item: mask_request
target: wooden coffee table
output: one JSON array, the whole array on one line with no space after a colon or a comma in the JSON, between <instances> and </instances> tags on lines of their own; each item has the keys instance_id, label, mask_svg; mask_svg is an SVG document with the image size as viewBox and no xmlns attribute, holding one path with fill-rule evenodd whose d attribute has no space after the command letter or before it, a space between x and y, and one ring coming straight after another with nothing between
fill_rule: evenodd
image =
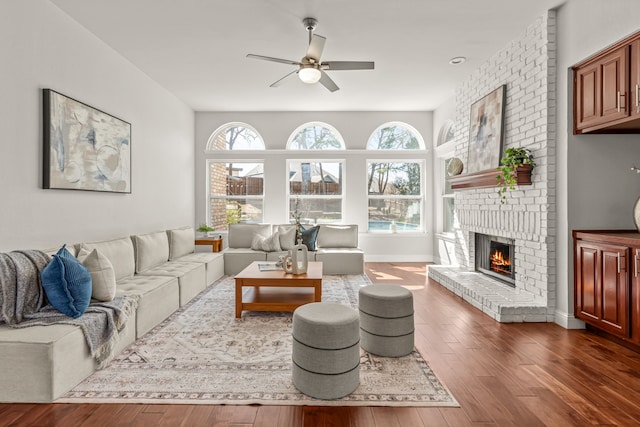
<instances>
[{"instance_id":1,"label":"wooden coffee table","mask_svg":"<svg viewBox=\"0 0 640 427\"><path fill-rule=\"evenodd\" d=\"M260 271L256 260L235 276L235 317L240 318L243 310L264 311L287 311L291 312L301 305L312 302L320 302L322 297L322 262L308 262L307 273L298 275L288 274L283 270L267 271ZM243 287L252 287L250 291L243 295Z\"/></svg>"}]
</instances>

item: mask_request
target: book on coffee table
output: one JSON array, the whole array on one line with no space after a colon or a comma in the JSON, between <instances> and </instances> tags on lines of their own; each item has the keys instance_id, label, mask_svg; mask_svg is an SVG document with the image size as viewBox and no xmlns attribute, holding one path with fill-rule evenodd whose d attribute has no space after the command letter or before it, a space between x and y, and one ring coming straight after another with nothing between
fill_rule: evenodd
<instances>
[{"instance_id":1,"label":"book on coffee table","mask_svg":"<svg viewBox=\"0 0 640 427\"><path fill-rule=\"evenodd\" d=\"M273 271L282 270L282 265L274 261L272 262L258 262L258 266L260 271Z\"/></svg>"}]
</instances>

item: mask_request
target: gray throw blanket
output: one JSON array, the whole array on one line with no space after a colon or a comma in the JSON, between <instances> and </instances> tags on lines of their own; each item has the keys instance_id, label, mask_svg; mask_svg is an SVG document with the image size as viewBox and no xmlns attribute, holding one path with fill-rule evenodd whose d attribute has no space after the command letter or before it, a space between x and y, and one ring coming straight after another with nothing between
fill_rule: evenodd
<instances>
[{"instance_id":1,"label":"gray throw blanket","mask_svg":"<svg viewBox=\"0 0 640 427\"><path fill-rule=\"evenodd\" d=\"M127 296L118 296L109 302L92 302L83 315L75 319L62 314L50 305L45 305L45 293L41 283L40 273L52 258L43 252L35 250L26 250L0 254L0 301L1 313L0 324L4 321L9 327L22 328L39 325L66 324L80 327L83 332L91 354L101 369L112 359L114 345L118 341L119 333L125 326L128 318L136 309L138 302L137 297Z\"/></svg>"}]
</instances>

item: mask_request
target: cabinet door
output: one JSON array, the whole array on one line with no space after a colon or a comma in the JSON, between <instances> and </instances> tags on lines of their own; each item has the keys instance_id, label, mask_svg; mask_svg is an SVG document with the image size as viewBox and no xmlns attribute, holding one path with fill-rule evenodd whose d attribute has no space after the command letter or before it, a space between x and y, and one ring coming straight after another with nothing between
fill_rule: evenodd
<instances>
[{"instance_id":1,"label":"cabinet door","mask_svg":"<svg viewBox=\"0 0 640 427\"><path fill-rule=\"evenodd\" d=\"M599 63L599 70L601 77L601 82L600 86L601 92L601 122L608 122L629 116L629 109L628 78L629 72L628 67L629 49L628 45L614 51L603 57Z\"/></svg>"},{"instance_id":2,"label":"cabinet door","mask_svg":"<svg viewBox=\"0 0 640 427\"><path fill-rule=\"evenodd\" d=\"M597 282L600 275L599 260L599 251L597 247L588 242L578 241L576 244L576 254L575 263L576 267L575 276L575 316L583 320L599 321L597 303Z\"/></svg>"},{"instance_id":3,"label":"cabinet door","mask_svg":"<svg viewBox=\"0 0 640 427\"><path fill-rule=\"evenodd\" d=\"M586 322L610 333L623 337L629 337L629 322L628 297L629 282L628 273L628 248L621 246L582 241L577 241L575 251L575 315Z\"/></svg>"},{"instance_id":4,"label":"cabinet door","mask_svg":"<svg viewBox=\"0 0 640 427\"><path fill-rule=\"evenodd\" d=\"M630 95L629 90L629 69L630 45L625 45L574 70L574 112L575 130L578 131L596 126L600 126L629 116Z\"/></svg>"},{"instance_id":5,"label":"cabinet door","mask_svg":"<svg viewBox=\"0 0 640 427\"><path fill-rule=\"evenodd\" d=\"M600 292L600 319L602 323L602 329L617 335L624 337L629 337L628 282L627 255L628 249L624 247L608 246L602 248L601 259L602 270Z\"/></svg>"},{"instance_id":6,"label":"cabinet door","mask_svg":"<svg viewBox=\"0 0 640 427\"><path fill-rule=\"evenodd\" d=\"M630 55L630 68L631 72L630 75L630 115L635 117L636 116L640 117L640 38L632 43Z\"/></svg>"},{"instance_id":7,"label":"cabinet door","mask_svg":"<svg viewBox=\"0 0 640 427\"><path fill-rule=\"evenodd\" d=\"M633 248L633 256L631 270L632 270L630 292L629 298L630 300L630 315L629 317L631 322L630 329L631 340L640 346L640 248Z\"/></svg>"},{"instance_id":8,"label":"cabinet door","mask_svg":"<svg viewBox=\"0 0 640 427\"><path fill-rule=\"evenodd\" d=\"M575 109L574 113L576 122L576 129L582 129L596 125L600 122L600 97L598 96L599 90L599 80L598 63L592 63L575 71L574 83Z\"/></svg>"}]
</instances>

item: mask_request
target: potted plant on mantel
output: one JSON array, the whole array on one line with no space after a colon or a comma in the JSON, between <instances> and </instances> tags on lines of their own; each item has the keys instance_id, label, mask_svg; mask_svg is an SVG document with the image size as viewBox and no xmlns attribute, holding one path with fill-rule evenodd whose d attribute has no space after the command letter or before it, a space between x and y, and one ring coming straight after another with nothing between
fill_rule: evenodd
<instances>
[{"instance_id":1,"label":"potted plant on mantel","mask_svg":"<svg viewBox=\"0 0 640 427\"><path fill-rule=\"evenodd\" d=\"M530 174L536 164L529 149L518 147L511 147L504 150L501 160L501 165L497 168L499 173L496 177L498 184L498 194L501 198L500 203L504 204L506 200L506 194L507 190L514 190L518 182L517 172L518 168L523 169Z\"/></svg>"}]
</instances>

